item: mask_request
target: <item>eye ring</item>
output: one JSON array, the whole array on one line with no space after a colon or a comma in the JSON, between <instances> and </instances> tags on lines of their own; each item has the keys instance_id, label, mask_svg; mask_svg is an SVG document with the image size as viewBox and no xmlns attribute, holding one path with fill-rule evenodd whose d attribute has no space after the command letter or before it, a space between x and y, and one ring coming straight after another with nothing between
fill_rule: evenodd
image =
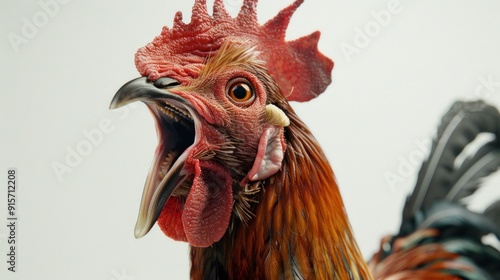
<instances>
[{"instance_id":1,"label":"eye ring","mask_svg":"<svg viewBox=\"0 0 500 280\"><path fill-rule=\"evenodd\" d=\"M255 98L255 92L251 83L247 79L241 78L237 78L229 82L226 91L227 96L235 103L239 105L249 105Z\"/></svg>"}]
</instances>

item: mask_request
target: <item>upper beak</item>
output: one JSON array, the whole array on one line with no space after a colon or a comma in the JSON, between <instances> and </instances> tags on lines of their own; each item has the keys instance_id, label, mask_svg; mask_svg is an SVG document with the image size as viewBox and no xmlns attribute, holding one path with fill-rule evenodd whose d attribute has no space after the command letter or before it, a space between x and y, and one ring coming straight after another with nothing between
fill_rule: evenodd
<instances>
[{"instance_id":1,"label":"upper beak","mask_svg":"<svg viewBox=\"0 0 500 280\"><path fill-rule=\"evenodd\" d=\"M182 159L175 162L163 179L159 180L156 175L158 172L158 163L153 163L146 181L143 193L137 221L135 228L135 237L139 238L147 234L157 220L166 201L173 191L186 177L183 171L184 162ZM110 108L112 109L121 107L136 101L142 101L146 103L151 103L165 101L180 104L186 104L185 99L168 91L168 88L179 85L177 81L170 78L161 78L154 82L149 81L146 77L141 77L130 81L121 87L117 92L111 101Z\"/></svg>"},{"instance_id":2,"label":"upper beak","mask_svg":"<svg viewBox=\"0 0 500 280\"><path fill-rule=\"evenodd\" d=\"M139 77L128 82L119 89L113 98L110 104L110 109L115 109L136 101L149 101L162 98L166 98L176 100L180 102L185 102L184 99L176 95L171 94L166 89L179 85L179 83L175 80L167 77L161 78L154 82L149 81L146 77Z\"/></svg>"}]
</instances>

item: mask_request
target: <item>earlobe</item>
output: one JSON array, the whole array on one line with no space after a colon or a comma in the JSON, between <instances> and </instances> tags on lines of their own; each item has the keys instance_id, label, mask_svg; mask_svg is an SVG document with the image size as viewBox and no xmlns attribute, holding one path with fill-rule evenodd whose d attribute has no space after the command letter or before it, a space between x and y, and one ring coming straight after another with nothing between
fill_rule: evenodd
<instances>
[{"instance_id":1,"label":"earlobe","mask_svg":"<svg viewBox=\"0 0 500 280\"><path fill-rule=\"evenodd\" d=\"M265 119L267 123L271 125L285 127L289 125L290 121L287 115L279 108L272 104L268 104L265 108Z\"/></svg>"},{"instance_id":2,"label":"earlobe","mask_svg":"<svg viewBox=\"0 0 500 280\"><path fill-rule=\"evenodd\" d=\"M263 133L259 142L258 151L253 166L247 175L247 179L254 181L266 179L275 174L281 167L286 147L283 135L284 131L283 127L269 126L265 128Z\"/></svg>"}]
</instances>

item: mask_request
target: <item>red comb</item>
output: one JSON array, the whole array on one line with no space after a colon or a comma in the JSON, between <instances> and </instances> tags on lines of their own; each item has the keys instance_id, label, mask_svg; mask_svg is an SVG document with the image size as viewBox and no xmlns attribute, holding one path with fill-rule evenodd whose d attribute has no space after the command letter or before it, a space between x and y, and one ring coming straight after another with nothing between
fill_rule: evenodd
<instances>
[{"instance_id":1,"label":"red comb","mask_svg":"<svg viewBox=\"0 0 500 280\"><path fill-rule=\"evenodd\" d=\"M226 39L245 41L256 48L260 53L260 58L266 62L266 67L271 75L277 82L283 94L291 101L307 101L322 93L331 82L331 73L334 62L318 51L317 46L320 35L319 31L289 42L285 42L285 33L291 17L304 0L297 0L263 25L258 24L256 10L257 0L245 0L239 13L235 18L231 17L226 10L222 0L215 0L213 8L213 16L208 14L205 0L196 0L192 10L191 22L187 24L182 21L182 12L177 12L172 29L164 27L160 35L155 38L152 43L138 50L135 59L136 67L141 74L153 80L166 76L174 78L182 84L186 84L192 79L196 77L208 58L214 55Z\"/></svg>"}]
</instances>

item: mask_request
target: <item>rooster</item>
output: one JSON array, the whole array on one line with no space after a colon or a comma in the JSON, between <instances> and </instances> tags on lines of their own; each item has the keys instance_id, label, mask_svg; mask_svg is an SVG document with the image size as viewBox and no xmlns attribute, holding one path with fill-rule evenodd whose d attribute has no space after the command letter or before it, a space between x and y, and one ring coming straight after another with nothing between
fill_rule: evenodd
<instances>
[{"instance_id":1,"label":"rooster","mask_svg":"<svg viewBox=\"0 0 500 280\"><path fill-rule=\"evenodd\" d=\"M320 95L331 82L332 61L317 49L319 31L290 42L285 42L285 33L291 16L304 0L296 0L262 26L257 21L256 0L245 0L237 17L230 17L221 0L215 0L212 15L208 13L205 0L196 0L192 12L191 23L184 23L180 12L176 14L172 28L165 27L153 42L138 50L134 60L141 77L124 85L113 98L110 108L116 108L138 100L145 103L155 119L158 141L152 166L146 180L135 231L136 238L146 235L156 222L167 237L191 244L191 279L373 279L372 273L363 258L355 240L332 169L315 138L289 105L290 101L307 101ZM380 250L369 263L375 277L391 279L430 279L447 275L461 277L467 273L474 276L499 273L493 262L499 260L497 251L481 242L481 236L492 232L498 234L498 226L490 221L500 212L498 204L492 205L485 215L473 214L456 201L472 193L477 184L468 181L447 200L448 187L429 187L435 177L443 174L431 172L437 163L431 157L422 180L406 204L400 234L384 238ZM478 131L499 132L498 112L484 104L478 114L490 111L487 128L476 121L467 126L465 141L458 141L463 146ZM483 158L478 156L465 161L466 167L458 173L463 174ZM438 163L443 159L448 163L451 159L440 156L444 150L434 148ZM495 141L484 153L499 152ZM445 151L461 152L459 148L446 146ZM449 210L455 219L440 217ZM499 162L497 157L486 166L490 168ZM487 175L480 172L465 181ZM458 112L466 112L469 108L464 106ZM420 278L410 277L414 271ZM470 242L470 247L460 246Z\"/></svg>"}]
</instances>

